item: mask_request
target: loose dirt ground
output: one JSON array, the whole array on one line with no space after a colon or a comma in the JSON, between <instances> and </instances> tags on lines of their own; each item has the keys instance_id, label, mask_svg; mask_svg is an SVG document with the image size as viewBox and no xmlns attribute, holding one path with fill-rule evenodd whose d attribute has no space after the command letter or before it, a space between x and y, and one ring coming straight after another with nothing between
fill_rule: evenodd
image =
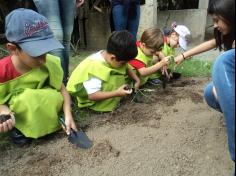
<instances>
[{"instance_id":1,"label":"loose dirt ground","mask_svg":"<svg viewBox=\"0 0 236 176\"><path fill-rule=\"evenodd\" d=\"M67 139L63 132L58 133L37 141L26 148L17 148L13 146L2 147L0 153L0 176L32 176L36 175L45 176L230 176L233 169L233 164L230 159L228 153L226 132L223 119L222 114L210 109L203 100L203 90L209 79L207 78L184 78L174 83L168 85L166 89L159 88L157 91L147 94L143 103L137 103L131 102L131 97L122 101L120 108L112 113L102 114L94 114L87 125L86 131L88 135L94 142L93 148L89 150L78 149L68 143Z\"/></svg>"}]
</instances>

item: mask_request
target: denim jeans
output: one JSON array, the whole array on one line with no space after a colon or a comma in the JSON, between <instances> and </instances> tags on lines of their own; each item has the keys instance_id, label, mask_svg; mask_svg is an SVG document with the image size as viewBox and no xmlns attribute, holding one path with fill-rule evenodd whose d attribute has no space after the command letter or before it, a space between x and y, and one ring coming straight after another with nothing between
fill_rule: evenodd
<instances>
[{"instance_id":1,"label":"denim jeans","mask_svg":"<svg viewBox=\"0 0 236 176\"><path fill-rule=\"evenodd\" d=\"M213 81L206 87L205 92L205 99L209 106L210 106L219 111L223 113L225 119L227 130L229 149L230 154L233 161L235 162L235 49L234 49L227 51L217 58L217 59L214 65L213 70L212 77ZM215 87L217 96L217 100L214 96L212 92L213 86Z\"/></svg>"},{"instance_id":2,"label":"denim jeans","mask_svg":"<svg viewBox=\"0 0 236 176\"><path fill-rule=\"evenodd\" d=\"M34 0L35 5L37 8L38 12L46 17L53 32L55 37L63 44L64 48L64 49L55 50L50 54L53 54L61 58L61 63L64 73L64 83L66 82L69 72L69 64L70 46L71 36L73 31L75 12L75 0Z\"/></svg>"},{"instance_id":3,"label":"denim jeans","mask_svg":"<svg viewBox=\"0 0 236 176\"><path fill-rule=\"evenodd\" d=\"M131 6L130 2L129 4L123 5L118 4L113 7L112 12L113 19L115 31L126 30L127 30L131 33L132 33L136 41L136 39L137 33L139 25L140 15L140 5L138 4L132 4L135 6L134 8L135 10L130 11L130 4Z\"/></svg>"}]
</instances>

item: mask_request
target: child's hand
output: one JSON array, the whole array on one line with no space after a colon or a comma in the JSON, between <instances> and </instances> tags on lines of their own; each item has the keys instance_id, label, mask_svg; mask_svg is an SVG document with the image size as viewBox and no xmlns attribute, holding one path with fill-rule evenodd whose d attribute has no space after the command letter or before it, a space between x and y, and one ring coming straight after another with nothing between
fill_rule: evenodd
<instances>
[{"instance_id":1,"label":"child's hand","mask_svg":"<svg viewBox=\"0 0 236 176\"><path fill-rule=\"evenodd\" d=\"M70 132L71 128L75 130L76 132L77 130L77 128L73 119L73 117L65 117L65 121L66 129L63 127L63 128L68 135L70 134Z\"/></svg>"},{"instance_id":2,"label":"child's hand","mask_svg":"<svg viewBox=\"0 0 236 176\"><path fill-rule=\"evenodd\" d=\"M172 56L169 56L164 58L160 61L162 65L163 66L168 65L169 61L171 57Z\"/></svg>"},{"instance_id":3,"label":"child's hand","mask_svg":"<svg viewBox=\"0 0 236 176\"><path fill-rule=\"evenodd\" d=\"M128 95L132 93L132 89L131 88L130 90L128 85L124 85L122 86L116 90L117 96L122 97Z\"/></svg>"},{"instance_id":4,"label":"child's hand","mask_svg":"<svg viewBox=\"0 0 236 176\"><path fill-rule=\"evenodd\" d=\"M169 80L170 78L170 74L168 72L168 66L166 65L162 67L162 75L165 75Z\"/></svg>"},{"instance_id":5,"label":"child's hand","mask_svg":"<svg viewBox=\"0 0 236 176\"><path fill-rule=\"evenodd\" d=\"M15 123L15 118L13 114L14 113L9 113L1 112L0 117L0 133L4 133L9 131L14 127Z\"/></svg>"}]
</instances>

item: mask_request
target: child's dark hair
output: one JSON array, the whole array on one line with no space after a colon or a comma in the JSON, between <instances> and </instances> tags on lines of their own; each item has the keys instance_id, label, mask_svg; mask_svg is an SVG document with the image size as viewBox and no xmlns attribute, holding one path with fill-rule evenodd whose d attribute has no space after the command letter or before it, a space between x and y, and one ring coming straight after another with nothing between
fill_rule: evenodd
<instances>
[{"instance_id":1,"label":"child's dark hair","mask_svg":"<svg viewBox=\"0 0 236 176\"><path fill-rule=\"evenodd\" d=\"M217 45L217 46L221 51L222 49L227 50L232 49L232 45L234 40L235 40L235 0L210 0L208 11L209 14L218 16L220 18L231 28L231 32L229 34L225 35L224 35L219 31L216 29L214 29L214 33ZM222 48L222 45L224 45L224 48Z\"/></svg>"},{"instance_id":2,"label":"child's dark hair","mask_svg":"<svg viewBox=\"0 0 236 176\"><path fill-rule=\"evenodd\" d=\"M146 30L142 34L140 42L145 43L146 47L151 48L149 49L154 49L156 51L160 51L162 48L164 44L163 39L163 35L161 30L157 28L150 28Z\"/></svg>"},{"instance_id":3,"label":"child's dark hair","mask_svg":"<svg viewBox=\"0 0 236 176\"><path fill-rule=\"evenodd\" d=\"M119 31L113 32L109 38L107 45L107 52L115 55L118 61L128 61L133 59L137 56L138 52L137 50L136 43L132 34L126 30L122 30L124 31Z\"/></svg>"},{"instance_id":4,"label":"child's dark hair","mask_svg":"<svg viewBox=\"0 0 236 176\"><path fill-rule=\"evenodd\" d=\"M20 45L14 42L8 42L11 43L17 47L17 49L21 51L22 50L20 46L18 46Z\"/></svg>"}]
</instances>

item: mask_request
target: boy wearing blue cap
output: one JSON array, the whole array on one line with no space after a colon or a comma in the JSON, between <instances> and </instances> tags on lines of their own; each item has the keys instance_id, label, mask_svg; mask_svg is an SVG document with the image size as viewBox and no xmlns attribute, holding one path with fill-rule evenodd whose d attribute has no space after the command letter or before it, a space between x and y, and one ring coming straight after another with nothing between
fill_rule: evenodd
<instances>
[{"instance_id":1,"label":"boy wearing blue cap","mask_svg":"<svg viewBox=\"0 0 236 176\"><path fill-rule=\"evenodd\" d=\"M5 32L7 40L9 41L6 46L11 55L0 60L1 67L0 72L0 115L9 115L12 117L4 122L0 122L0 133L11 131L11 137L14 143L21 146L30 141L31 138L38 138L54 132L60 129L60 125L58 121L58 115L63 108L65 118L65 122L67 127L66 132L70 134L70 128L77 130L73 119L70 106L70 97L62 82L63 78L63 72L61 67L59 58L48 54L47 53L55 49L63 48L63 46L55 39L46 19L46 18L34 11L27 9L16 9L9 14L6 18L5 25Z\"/></svg>"}]
</instances>

